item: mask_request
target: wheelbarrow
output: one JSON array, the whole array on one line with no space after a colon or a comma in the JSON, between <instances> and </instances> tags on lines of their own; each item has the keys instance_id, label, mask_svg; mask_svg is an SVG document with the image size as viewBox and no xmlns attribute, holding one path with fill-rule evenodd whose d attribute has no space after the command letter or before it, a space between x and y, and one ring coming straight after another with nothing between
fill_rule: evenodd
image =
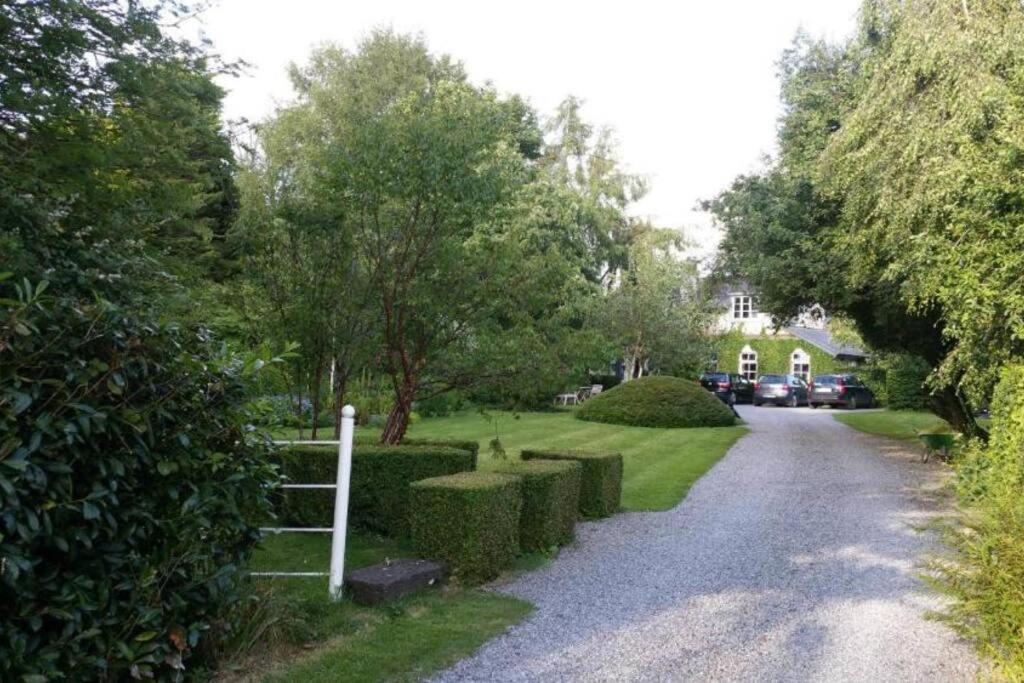
<instances>
[{"instance_id":1,"label":"wheelbarrow","mask_svg":"<svg viewBox=\"0 0 1024 683\"><path fill-rule=\"evenodd\" d=\"M927 462L933 453L937 453L944 459L948 458L952 448L956 442L958 435L951 433L923 433L919 432L917 435L922 442L924 446L922 457L922 462Z\"/></svg>"}]
</instances>

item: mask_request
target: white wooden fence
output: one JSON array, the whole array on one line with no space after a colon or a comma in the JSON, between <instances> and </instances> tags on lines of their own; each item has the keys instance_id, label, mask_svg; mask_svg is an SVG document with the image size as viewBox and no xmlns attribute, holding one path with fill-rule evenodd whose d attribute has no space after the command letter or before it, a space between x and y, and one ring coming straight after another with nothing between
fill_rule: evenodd
<instances>
[{"instance_id":1,"label":"white wooden fence","mask_svg":"<svg viewBox=\"0 0 1024 683\"><path fill-rule=\"evenodd\" d=\"M332 527L265 527L260 530L266 533L332 533L331 555L329 572L252 572L251 576L278 577L329 577L328 585L330 599L336 601L341 598L343 582L347 519L354 431L354 421L355 411L352 405L346 405L342 411L340 440L314 440L274 441L278 445L336 445L338 449L338 460L336 480L335 484L319 483L288 483L281 486L286 489L335 489L334 521Z\"/></svg>"}]
</instances>

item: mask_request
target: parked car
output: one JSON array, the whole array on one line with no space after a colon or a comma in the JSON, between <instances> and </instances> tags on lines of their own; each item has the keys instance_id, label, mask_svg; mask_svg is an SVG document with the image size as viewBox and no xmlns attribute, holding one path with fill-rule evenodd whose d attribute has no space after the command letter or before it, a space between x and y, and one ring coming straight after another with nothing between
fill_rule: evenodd
<instances>
[{"instance_id":1,"label":"parked car","mask_svg":"<svg viewBox=\"0 0 1024 683\"><path fill-rule=\"evenodd\" d=\"M809 404L811 408L816 408L822 405L844 406L850 409L867 408L873 407L875 403L875 398L872 392L856 375L847 374L814 375L810 384Z\"/></svg>"},{"instance_id":2,"label":"parked car","mask_svg":"<svg viewBox=\"0 0 1024 683\"><path fill-rule=\"evenodd\" d=\"M808 385L799 377L795 375L783 375L762 375L755 384L755 392L753 398L753 405L759 406L765 403L795 407L808 404Z\"/></svg>"},{"instance_id":3,"label":"parked car","mask_svg":"<svg viewBox=\"0 0 1024 683\"><path fill-rule=\"evenodd\" d=\"M701 375L699 382L704 388L712 392L720 399L728 405L732 405L742 402L753 403L754 395L754 383L738 374L707 372Z\"/></svg>"}]
</instances>

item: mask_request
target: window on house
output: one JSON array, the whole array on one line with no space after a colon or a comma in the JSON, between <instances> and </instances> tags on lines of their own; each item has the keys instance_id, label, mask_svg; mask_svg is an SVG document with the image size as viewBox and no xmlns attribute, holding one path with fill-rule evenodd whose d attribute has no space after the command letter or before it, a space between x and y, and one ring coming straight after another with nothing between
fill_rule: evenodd
<instances>
[{"instance_id":1,"label":"window on house","mask_svg":"<svg viewBox=\"0 0 1024 683\"><path fill-rule=\"evenodd\" d=\"M747 345L741 351L739 359L739 374L749 380L756 380L758 373L758 366L757 353Z\"/></svg>"},{"instance_id":2,"label":"window on house","mask_svg":"<svg viewBox=\"0 0 1024 683\"><path fill-rule=\"evenodd\" d=\"M793 352L791 359L791 373L807 382L810 376L810 357L803 349L799 348Z\"/></svg>"},{"instance_id":3,"label":"window on house","mask_svg":"<svg viewBox=\"0 0 1024 683\"><path fill-rule=\"evenodd\" d=\"M746 295L736 295L732 297L733 307L733 319L744 319L751 318L756 311L754 306L753 297Z\"/></svg>"}]
</instances>

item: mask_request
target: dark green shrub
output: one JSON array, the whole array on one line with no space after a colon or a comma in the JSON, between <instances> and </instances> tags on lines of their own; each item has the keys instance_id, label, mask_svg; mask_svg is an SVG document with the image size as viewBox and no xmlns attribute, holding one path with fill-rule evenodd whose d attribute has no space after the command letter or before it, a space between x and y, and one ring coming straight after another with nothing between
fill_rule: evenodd
<instances>
[{"instance_id":1,"label":"dark green shrub","mask_svg":"<svg viewBox=\"0 0 1024 683\"><path fill-rule=\"evenodd\" d=\"M735 423L734 414L720 400L693 381L667 376L652 376L627 382L591 398L576 411L576 418L589 421L635 426L680 428L729 426Z\"/></svg>"},{"instance_id":2,"label":"dark green shrub","mask_svg":"<svg viewBox=\"0 0 1024 683\"><path fill-rule=\"evenodd\" d=\"M621 501L623 463L621 453L592 453L572 451L557 451L523 450L521 456L523 460L569 460L578 461L581 465L579 511L584 517L597 518L609 516L619 510Z\"/></svg>"},{"instance_id":3,"label":"dark green shrub","mask_svg":"<svg viewBox=\"0 0 1024 683\"><path fill-rule=\"evenodd\" d=\"M894 410L916 410L926 408L928 404L928 398L924 384L930 372L930 368L923 360L910 356L899 356L892 361L886 372L886 392L887 406Z\"/></svg>"},{"instance_id":4,"label":"dark green shrub","mask_svg":"<svg viewBox=\"0 0 1024 683\"><path fill-rule=\"evenodd\" d=\"M422 480L411 484L410 509L412 540L415 550L424 556L446 562L453 574L468 584L479 583L493 578L510 565L519 551L519 519L522 502L520 478L511 475L479 472L468 472L459 474Z\"/></svg>"},{"instance_id":5,"label":"dark green shrub","mask_svg":"<svg viewBox=\"0 0 1024 683\"><path fill-rule=\"evenodd\" d=\"M278 479L263 442L243 429L248 419L246 379L257 365L232 356L202 330L188 330L130 317L106 302L35 297L22 286L19 301L0 304L0 408L0 680L125 680L136 677L174 678L178 664L196 669L210 628L223 632L224 610L238 598L246 561L259 536L256 525L270 513L267 492Z\"/></svg>"},{"instance_id":6,"label":"dark green shrub","mask_svg":"<svg viewBox=\"0 0 1024 683\"><path fill-rule=\"evenodd\" d=\"M945 540L959 552L954 561L934 562L941 587L956 599L945 618L994 660L999 680L1024 680L1024 576L1024 366L1012 366L1004 370L992 400L992 416L989 443L974 441L967 446L957 463L958 491L966 513L947 528Z\"/></svg>"},{"instance_id":7,"label":"dark green shrub","mask_svg":"<svg viewBox=\"0 0 1024 683\"><path fill-rule=\"evenodd\" d=\"M416 480L474 470L476 457L466 450L437 446L383 446L357 442L354 448L350 489L349 522L356 526L393 536L405 536L408 532L408 485ZM337 448L304 446L285 449L278 456L283 474L291 481L297 483L334 483L337 470ZM325 527L332 526L335 494L333 490L285 490L279 506L281 519L288 525Z\"/></svg>"},{"instance_id":8,"label":"dark green shrub","mask_svg":"<svg viewBox=\"0 0 1024 683\"><path fill-rule=\"evenodd\" d=\"M431 446L452 448L469 452L473 455L473 467L470 469L475 469L480 448L479 442L471 440L439 439L426 439L404 438L401 445L418 446Z\"/></svg>"},{"instance_id":9,"label":"dark green shrub","mask_svg":"<svg viewBox=\"0 0 1024 683\"><path fill-rule=\"evenodd\" d=\"M538 460L512 462L499 467L497 472L521 477L523 505L520 520L520 545L523 550L544 550L571 542L578 514L582 465L578 461Z\"/></svg>"}]
</instances>

